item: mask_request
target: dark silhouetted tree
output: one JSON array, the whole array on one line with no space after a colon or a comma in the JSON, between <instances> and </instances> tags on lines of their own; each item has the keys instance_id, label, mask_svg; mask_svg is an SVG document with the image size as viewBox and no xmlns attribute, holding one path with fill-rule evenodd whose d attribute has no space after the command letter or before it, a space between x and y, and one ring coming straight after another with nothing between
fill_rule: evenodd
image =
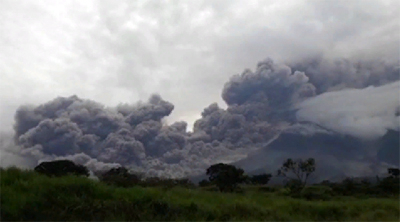
<instances>
[{"instance_id":1,"label":"dark silhouetted tree","mask_svg":"<svg viewBox=\"0 0 400 222\"><path fill-rule=\"evenodd\" d=\"M300 159L299 159L295 161L290 158L284 162L282 167L278 170L278 176L283 176L287 178L297 180L301 183L303 187L305 186L309 177L315 170L315 161L312 157L304 161Z\"/></svg>"},{"instance_id":2,"label":"dark silhouetted tree","mask_svg":"<svg viewBox=\"0 0 400 222\"><path fill-rule=\"evenodd\" d=\"M128 187L136 185L141 181L141 178L137 175L129 173L127 169L123 167L117 167L119 168L114 168L102 174L99 178L101 181L106 183L106 184L124 187Z\"/></svg>"},{"instance_id":3,"label":"dark silhouetted tree","mask_svg":"<svg viewBox=\"0 0 400 222\"><path fill-rule=\"evenodd\" d=\"M388 168L388 172L391 176L396 178L399 177L400 170L398 169L400 168Z\"/></svg>"},{"instance_id":4,"label":"dark silhouetted tree","mask_svg":"<svg viewBox=\"0 0 400 222\"><path fill-rule=\"evenodd\" d=\"M246 179L243 169L237 168L234 166L226 164L220 163L219 164L215 164L211 166L207 169L206 174L209 175L209 181L213 183L218 187L221 192L233 192L238 186L238 184L244 182Z\"/></svg>"},{"instance_id":5,"label":"dark silhouetted tree","mask_svg":"<svg viewBox=\"0 0 400 222\"><path fill-rule=\"evenodd\" d=\"M84 176L88 177L89 175L89 170L84 166L75 164L75 163L69 160L55 160L57 161L43 162L41 163L33 169L37 172L44 174L48 176L64 176L70 174L76 175L79 176Z\"/></svg>"}]
</instances>

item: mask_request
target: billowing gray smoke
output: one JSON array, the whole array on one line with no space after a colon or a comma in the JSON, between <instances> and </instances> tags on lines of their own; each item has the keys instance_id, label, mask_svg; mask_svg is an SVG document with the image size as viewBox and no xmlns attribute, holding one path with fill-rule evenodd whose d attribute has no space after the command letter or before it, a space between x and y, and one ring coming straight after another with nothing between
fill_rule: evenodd
<instances>
[{"instance_id":1,"label":"billowing gray smoke","mask_svg":"<svg viewBox=\"0 0 400 222\"><path fill-rule=\"evenodd\" d=\"M378 156L382 152L380 147L376 145L376 140L383 136L389 129L399 131L399 116L394 113L400 108L399 87L399 63L394 63L374 61L352 61L344 59L339 59L332 61L320 59L313 62L305 61L291 66L276 64L269 58L257 64L256 71L246 70L240 75L235 75L225 85L222 93L222 97L228 105L227 111L220 109L217 104L212 104L202 112L202 118L194 124L194 133L198 132L203 138L226 141L244 145L269 143L264 151L252 155L259 159L253 160L251 155L243 160L243 164L239 160L238 166L243 167L247 170L277 168L284 158L313 156L322 164L319 168L330 169L331 176L344 175L344 172L357 174L380 173L385 166L399 163L387 154ZM316 125L312 127L303 127L293 133L281 134L277 140L270 140L275 134L292 130L292 126L286 128L285 122L296 125L300 121L307 121ZM330 129L331 133L319 134L320 126ZM310 131L307 136L299 131ZM352 167L349 171L343 166ZM332 94L327 92L341 90ZM371 88L370 85L382 87Z\"/></svg>"},{"instance_id":2,"label":"billowing gray smoke","mask_svg":"<svg viewBox=\"0 0 400 222\"><path fill-rule=\"evenodd\" d=\"M297 118L322 125L326 128L333 127L337 132L324 135L323 138L338 138L354 128L343 128L338 120L328 124L319 115L318 103L328 107L334 107L336 103L326 103L325 94L317 95L324 92L349 87L363 88L369 85L379 85L399 79L398 68L390 64L375 62L351 62L345 59L338 62L325 61L297 63L291 66L274 63L270 58L258 63L255 71L246 70L240 75L233 76L223 87L222 97L229 107L225 110L214 103L205 108L200 119L194 123L193 132L186 132L187 122L177 122L170 125L163 124L163 119L173 111L174 105L157 95L152 95L147 102L140 102L134 105L122 104L114 108L106 107L96 102L75 97L59 97L45 104L35 107L23 106L18 109L15 116L15 142L20 148L20 154L38 161L63 158L67 158L88 166L93 170L104 169L119 165L123 165L145 171L148 175L181 177L204 172L205 168L216 162L232 162L245 157L250 151L254 151L268 144L290 125L299 124ZM311 154L303 150L297 150L294 146L270 149L267 146L266 155L273 156L279 152L281 156L293 157L308 154L318 159L318 154L331 155L338 159L348 154L339 146L323 152L314 152L325 147L313 147ZM376 123L380 121L376 116L383 116L390 122L393 109L393 85L384 91L386 96L391 96L389 113L380 110L363 113L363 122ZM377 149L373 152L366 150L357 147L357 154L352 154L349 158L367 159L377 155ZM344 104L360 103L358 93L348 97L347 91L341 91L338 96L354 99L350 103L346 100ZM355 114L349 117L357 124L359 111L350 110ZM386 122L378 129L385 131L388 125L390 129L399 130ZM380 160L385 161L385 156L391 156L385 153L380 155ZM348 112L345 108L338 118L345 116ZM303 129L320 129L317 127L299 127ZM358 107L368 108L373 102ZM367 90L373 94L380 90ZM299 142L307 137L300 136ZM364 146L365 142L355 143ZM321 109L323 114L329 111ZM373 117L375 121L367 121ZM329 94L331 98L338 98Z\"/></svg>"},{"instance_id":3,"label":"billowing gray smoke","mask_svg":"<svg viewBox=\"0 0 400 222\"><path fill-rule=\"evenodd\" d=\"M256 146L266 142L276 134L282 121L291 121L294 117L294 113L291 107L294 101L298 101L315 95L315 88L312 84L308 83L308 77L302 72L294 71L288 66L274 63L272 59L267 59L258 63L255 73L247 69L240 75L233 76L225 85L222 93L222 97L228 105L227 111L219 108L217 104L212 104L202 112L202 118L195 122L193 131L195 135L202 135L206 141L221 141L234 146Z\"/></svg>"},{"instance_id":4,"label":"billowing gray smoke","mask_svg":"<svg viewBox=\"0 0 400 222\"><path fill-rule=\"evenodd\" d=\"M201 139L197 142L186 132L187 122L177 122L168 126L162 124L162 119L170 114L174 107L171 103L165 101L158 95L154 95L146 102L140 102L135 105L122 104L114 108L108 108L94 101L81 99L76 96L72 96L67 98L59 97L45 104L35 107L23 106L18 109L15 116L15 142L22 147L22 155L33 157L39 161L64 157L89 166L94 170L103 169L108 166L123 165L149 171L153 168L153 175L157 175L161 172L168 176L174 175L183 176L187 174L181 167L186 164L188 168L194 170L198 168L202 169L210 163L203 163L200 159L208 158L216 153L224 154L225 148L207 144ZM191 158L196 161L187 161Z\"/></svg>"},{"instance_id":5,"label":"billowing gray smoke","mask_svg":"<svg viewBox=\"0 0 400 222\"><path fill-rule=\"evenodd\" d=\"M309 78L302 72L296 71L285 65L275 64L271 58L258 63L255 73L247 69L240 75L235 75L225 85L222 93L222 97L229 106L228 110L232 113L239 113L245 116L247 120L254 120L256 121L269 119L273 120L271 114L275 113L279 110L287 110L293 102L305 98L315 96L315 88L312 84L308 83Z\"/></svg>"},{"instance_id":6,"label":"billowing gray smoke","mask_svg":"<svg viewBox=\"0 0 400 222\"><path fill-rule=\"evenodd\" d=\"M346 88L364 88L370 86L378 86L400 80L400 60L395 58L394 61L374 60L357 60L355 61L343 58L331 60L325 59L321 56L321 57L304 60L300 62L291 62L290 66L294 69L307 73L306 74L309 78L309 82L313 84L316 88L316 92L320 94L327 91L334 91Z\"/></svg>"}]
</instances>

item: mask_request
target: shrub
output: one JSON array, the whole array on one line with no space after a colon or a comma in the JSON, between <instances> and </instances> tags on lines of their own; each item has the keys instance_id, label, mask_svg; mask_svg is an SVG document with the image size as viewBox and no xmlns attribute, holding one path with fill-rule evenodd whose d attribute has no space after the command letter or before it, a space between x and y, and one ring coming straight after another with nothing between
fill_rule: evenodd
<instances>
[{"instance_id":1,"label":"shrub","mask_svg":"<svg viewBox=\"0 0 400 222\"><path fill-rule=\"evenodd\" d=\"M262 186L264 187L260 187L256 190L263 192L276 192L280 190L280 188L278 187L270 187Z\"/></svg>"},{"instance_id":2,"label":"shrub","mask_svg":"<svg viewBox=\"0 0 400 222\"><path fill-rule=\"evenodd\" d=\"M199 182L199 186L202 187L210 186L211 184L211 182L205 179L204 179Z\"/></svg>"},{"instance_id":3,"label":"shrub","mask_svg":"<svg viewBox=\"0 0 400 222\"><path fill-rule=\"evenodd\" d=\"M128 173L127 169L123 167L117 167L119 168L114 168L104 173L99 177L100 181L101 181L109 185L112 185L122 187L130 187L139 184L140 180L140 177L134 174Z\"/></svg>"},{"instance_id":4,"label":"shrub","mask_svg":"<svg viewBox=\"0 0 400 222\"><path fill-rule=\"evenodd\" d=\"M311 187L306 187L301 191L300 196L302 198L309 200L329 200L333 197L332 196L333 193L331 188L326 186L309 186Z\"/></svg>"},{"instance_id":5,"label":"shrub","mask_svg":"<svg viewBox=\"0 0 400 222\"><path fill-rule=\"evenodd\" d=\"M378 188L381 192L382 193L386 194L399 195L400 183L400 179L395 177L388 177L383 179L382 179L378 185Z\"/></svg>"},{"instance_id":6,"label":"shrub","mask_svg":"<svg viewBox=\"0 0 400 222\"><path fill-rule=\"evenodd\" d=\"M88 177L89 175L89 170L84 166L75 164L75 163L69 160L55 160L57 161L43 162L34 168L34 170L39 173L44 174L48 176L65 176L69 174L73 174L78 176L81 175Z\"/></svg>"},{"instance_id":7,"label":"shrub","mask_svg":"<svg viewBox=\"0 0 400 222\"><path fill-rule=\"evenodd\" d=\"M285 185L285 189L286 187L289 191L289 195L295 197L299 197L300 193L303 190L304 186L303 184L300 180L296 180L295 179L288 181Z\"/></svg>"},{"instance_id":8,"label":"shrub","mask_svg":"<svg viewBox=\"0 0 400 222\"><path fill-rule=\"evenodd\" d=\"M166 179L155 177L149 177L140 181L139 185L146 187L162 187L168 189L177 186L188 188L194 188L195 186L190 180L186 178L174 179Z\"/></svg>"},{"instance_id":9,"label":"shrub","mask_svg":"<svg viewBox=\"0 0 400 222\"><path fill-rule=\"evenodd\" d=\"M272 176L271 174L261 174L259 175L254 175L250 177L250 181L252 184L265 185L267 184Z\"/></svg>"}]
</instances>

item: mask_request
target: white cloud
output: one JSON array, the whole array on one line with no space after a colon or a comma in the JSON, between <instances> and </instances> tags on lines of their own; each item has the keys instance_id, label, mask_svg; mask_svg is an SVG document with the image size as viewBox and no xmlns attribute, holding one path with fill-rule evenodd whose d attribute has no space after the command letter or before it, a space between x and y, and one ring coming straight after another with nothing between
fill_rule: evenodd
<instances>
[{"instance_id":1,"label":"white cloud","mask_svg":"<svg viewBox=\"0 0 400 222\"><path fill-rule=\"evenodd\" d=\"M342 133L351 135L365 139L375 139L384 135L388 129L400 130L400 117L398 112L400 112L400 81L377 87L369 87L362 89L350 89L333 92L328 92L307 100L298 105L299 110L296 115L299 120L313 122L325 127Z\"/></svg>"}]
</instances>

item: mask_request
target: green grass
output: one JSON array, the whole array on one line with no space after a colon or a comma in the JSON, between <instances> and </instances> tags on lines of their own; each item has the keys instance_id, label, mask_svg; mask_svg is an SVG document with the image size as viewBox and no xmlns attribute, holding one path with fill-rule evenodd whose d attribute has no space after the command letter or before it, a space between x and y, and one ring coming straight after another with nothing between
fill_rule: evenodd
<instances>
[{"instance_id":1,"label":"green grass","mask_svg":"<svg viewBox=\"0 0 400 222\"><path fill-rule=\"evenodd\" d=\"M168 189L154 187L148 188L141 187L125 188L112 187L90 179L71 176L56 178L49 178L30 171L24 171L12 169L0 169L1 183L1 221L56 221L60 220L89 221L168 221L204 221L208 220L221 221L341 221L399 221L399 198L364 198L342 197L327 201L309 201L301 199L293 199L283 195L279 192L262 192L254 187L245 188L245 194L222 193L207 191L203 189L190 189L175 187Z\"/></svg>"}]
</instances>

